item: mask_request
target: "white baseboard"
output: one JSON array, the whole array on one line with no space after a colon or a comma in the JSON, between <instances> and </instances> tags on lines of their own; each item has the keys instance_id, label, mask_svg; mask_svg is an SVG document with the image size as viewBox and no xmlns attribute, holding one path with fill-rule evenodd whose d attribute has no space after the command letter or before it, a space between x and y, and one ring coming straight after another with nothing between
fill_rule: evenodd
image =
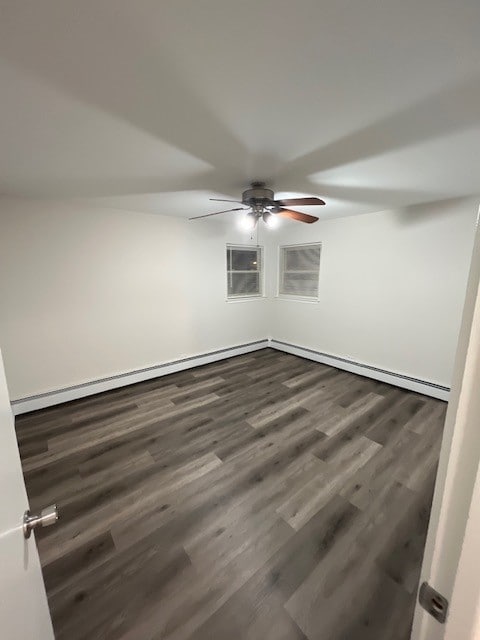
<instances>
[{"instance_id":1,"label":"white baseboard","mask_svg":"<svg viewBox=\"0 0 480 640\"><path fill-rule=\"evenodd\" d=\"M233 347L218 350L204 354L184 358L135 371L124 373L93 381L16 400L11 401L13 413L17 415L63 403L110 390L192 368L262 349L269 346L269 340L265 339Z\"/></svg>"},{"instance_id":2,"label":"white baseboard","mask_svg":"<svg viewBox=\"0 0 480 640\"><path fill-rule=\"evenodd\" d=\"M450 388L428 381L418 379L398 373L385 370L369 365L344 358L316 351L311 349L298 346L270 338L269 341L269 346L275 349L312 360L324 364L360 375L368 377L429 396L443 400L448 401Z\"/></svg>"}]
</instances>

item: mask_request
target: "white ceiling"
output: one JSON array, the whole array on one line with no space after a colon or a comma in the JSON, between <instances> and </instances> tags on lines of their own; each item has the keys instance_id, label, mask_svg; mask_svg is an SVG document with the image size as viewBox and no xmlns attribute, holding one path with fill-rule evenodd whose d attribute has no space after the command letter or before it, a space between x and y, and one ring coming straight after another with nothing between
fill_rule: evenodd
<instances>
[{"instance_id":1,"label":"white ceiling","mask_svg":"<svg viewBox=\"0 0 480 640\"><path fill-rule=\"evenodd\" d=\"M476 0L236 0L17 0L0 5L0 194L83 199L108 206L180 216L198 215L223 208L208 197L237 197L252 179L263 179L282 194L319 195L328 205L311 213L331 217L480 193L480 2Z\"/></svg>"}]
</instances>

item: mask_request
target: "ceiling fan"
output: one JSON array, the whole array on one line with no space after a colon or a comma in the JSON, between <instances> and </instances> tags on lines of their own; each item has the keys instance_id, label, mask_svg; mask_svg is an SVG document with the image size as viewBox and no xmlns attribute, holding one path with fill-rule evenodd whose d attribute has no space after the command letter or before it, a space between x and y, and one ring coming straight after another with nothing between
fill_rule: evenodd
<instances>
[{"instance_id":1,"label":"ceiling fan","mask_svg":"<svg viewBox=\"0 0 480 640\"><path fill-rule=\"evenodd\" d=\"M278 200L274 200L274 191L265 187L265 183L261 182L253 182L250 189L243 192L241 201L210 198L213 201L239 203L245 206L189 218L191 220L209 217L223 213L237 211L248 211L247 216L247 221L249 228L254 228L261 218L267 225L272 219L272 217L277 215L310 224L318 221L318 217L306 214L302 212L290 209L284 207L297 206L304 206L325 205L324 201L316 197L308 197Z\"/></svg>"}]
</instances>

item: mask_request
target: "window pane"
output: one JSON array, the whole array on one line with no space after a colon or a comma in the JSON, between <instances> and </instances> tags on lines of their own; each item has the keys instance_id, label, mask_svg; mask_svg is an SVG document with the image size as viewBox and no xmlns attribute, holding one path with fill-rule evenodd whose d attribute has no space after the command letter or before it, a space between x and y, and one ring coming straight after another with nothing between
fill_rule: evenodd
<instances>
[{"instance_id":1,"label":"window pane","mask_svg":"<svg viewBox=\"0 0 480 640\"><path fill-rule=\"evenodd\" d=\"M238 247L227 245L227 296L232 297L262 296L262 282L261 275L263 266L262 263L262 251L261 247L238 246Z\"/></svg>"},{"instance_id":2,"label":"window pane","mask_svg":"<svg viewBox=\"0 0 480 640\"><path fill-rule=\"evenodd\" d=\"M308 245L310 246L298 247L289 247L284 249L284 269L288 271L298 270L299 271L311 271L318 270L320 258L320 245Z\"/></svg>"},{"instance_id":3,"label":"window pane","mask_svg":"<svg viewBox=\"0 0 480 640\"><path fill-rule=\"evenodd\" d=\"M232 249L232 255L231 264L228 268L234 271L242 271L251 270L255 271L260 269L259 253L256 249L252 250L236 249Z\"/></svg>"},{"instance_id":4,"label":"window pane","mask_svg":"<svg viewBox=\"0 0 480 640\"><path fill-rule=\"evenodd\" d=\"M280 293L288 295L293 295L313 297L318 297L318 272L305 272L303 273L287 272L283 274L283 280Z\"/></svg>"},{"instance_id":5,"label":"window pane","mask_svg":"<svg viewBox=\"0 0 480 640\"><path fill-rule=\"evenodd\" d=\"M233 272L229 274L228 283L228 295L234 296L249 295L256 295L260 294L260 276L258 272L246 273L237 273Z\"/></svg>"},{"instance_id":6,"label":"window pane","mask_svg":"<svg viewBox=\"0 0 480 640\"><path fill-rule=\"evenodd\" d=\"M279 294L304 297L318 298L319 278L320 254L321 247L319 243L309 245L301 245L282 247L280 257Z\"/></svg>"}]
</instances>

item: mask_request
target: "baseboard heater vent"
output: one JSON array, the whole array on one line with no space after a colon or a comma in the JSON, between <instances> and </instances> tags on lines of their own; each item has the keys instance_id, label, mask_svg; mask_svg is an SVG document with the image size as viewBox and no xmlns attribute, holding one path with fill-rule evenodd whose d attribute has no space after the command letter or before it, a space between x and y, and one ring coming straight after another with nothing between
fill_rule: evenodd
<instances>
[{"instance_id":1,"label":"baseboard heater vent","mask_svg":"<svg viewBox=\"0 0 480 640\"><path fill-rule=\"evenodd\" d=\"M13 413L17 415L74 400L124 386L151 379L225 359L269 347L269 340L263 339L227 348L220 349L203 354L181 358L175 360L128 372L117 374L99 379L14 400L11 402Z\"/></svg>"},{"instance_id":2,"label":"baseboard heater vent","mask_svg":"<svg viewBox=\"0 0 480 640\"><path fill-rule=\"evenodd\" d=\"M233 347L220 349L199 355L186 357L129 372L117 374L96 380L38 394L12 401L12 408L15 415L21 414L85 397L113 389L155 378L269 347L371 378L443 400L448 400L450 388L439 384L379 368L374 366L270 338L266 338Z\"/></svg>"},{"instance_id":3,"label":"baseboard heater vent","mask_svg":"<svg viewBox=\"0 0 480 640\"><path fill-rule=\"evenodd\" d=\"M275 339L270 339L270 347L275 349L310 359L325 364L342 369L410 390L443 400L448 400L450 388L439 384L377 367L346 358L325 353L308 348L295 345Z\"/></svg>"}]
</instances>

